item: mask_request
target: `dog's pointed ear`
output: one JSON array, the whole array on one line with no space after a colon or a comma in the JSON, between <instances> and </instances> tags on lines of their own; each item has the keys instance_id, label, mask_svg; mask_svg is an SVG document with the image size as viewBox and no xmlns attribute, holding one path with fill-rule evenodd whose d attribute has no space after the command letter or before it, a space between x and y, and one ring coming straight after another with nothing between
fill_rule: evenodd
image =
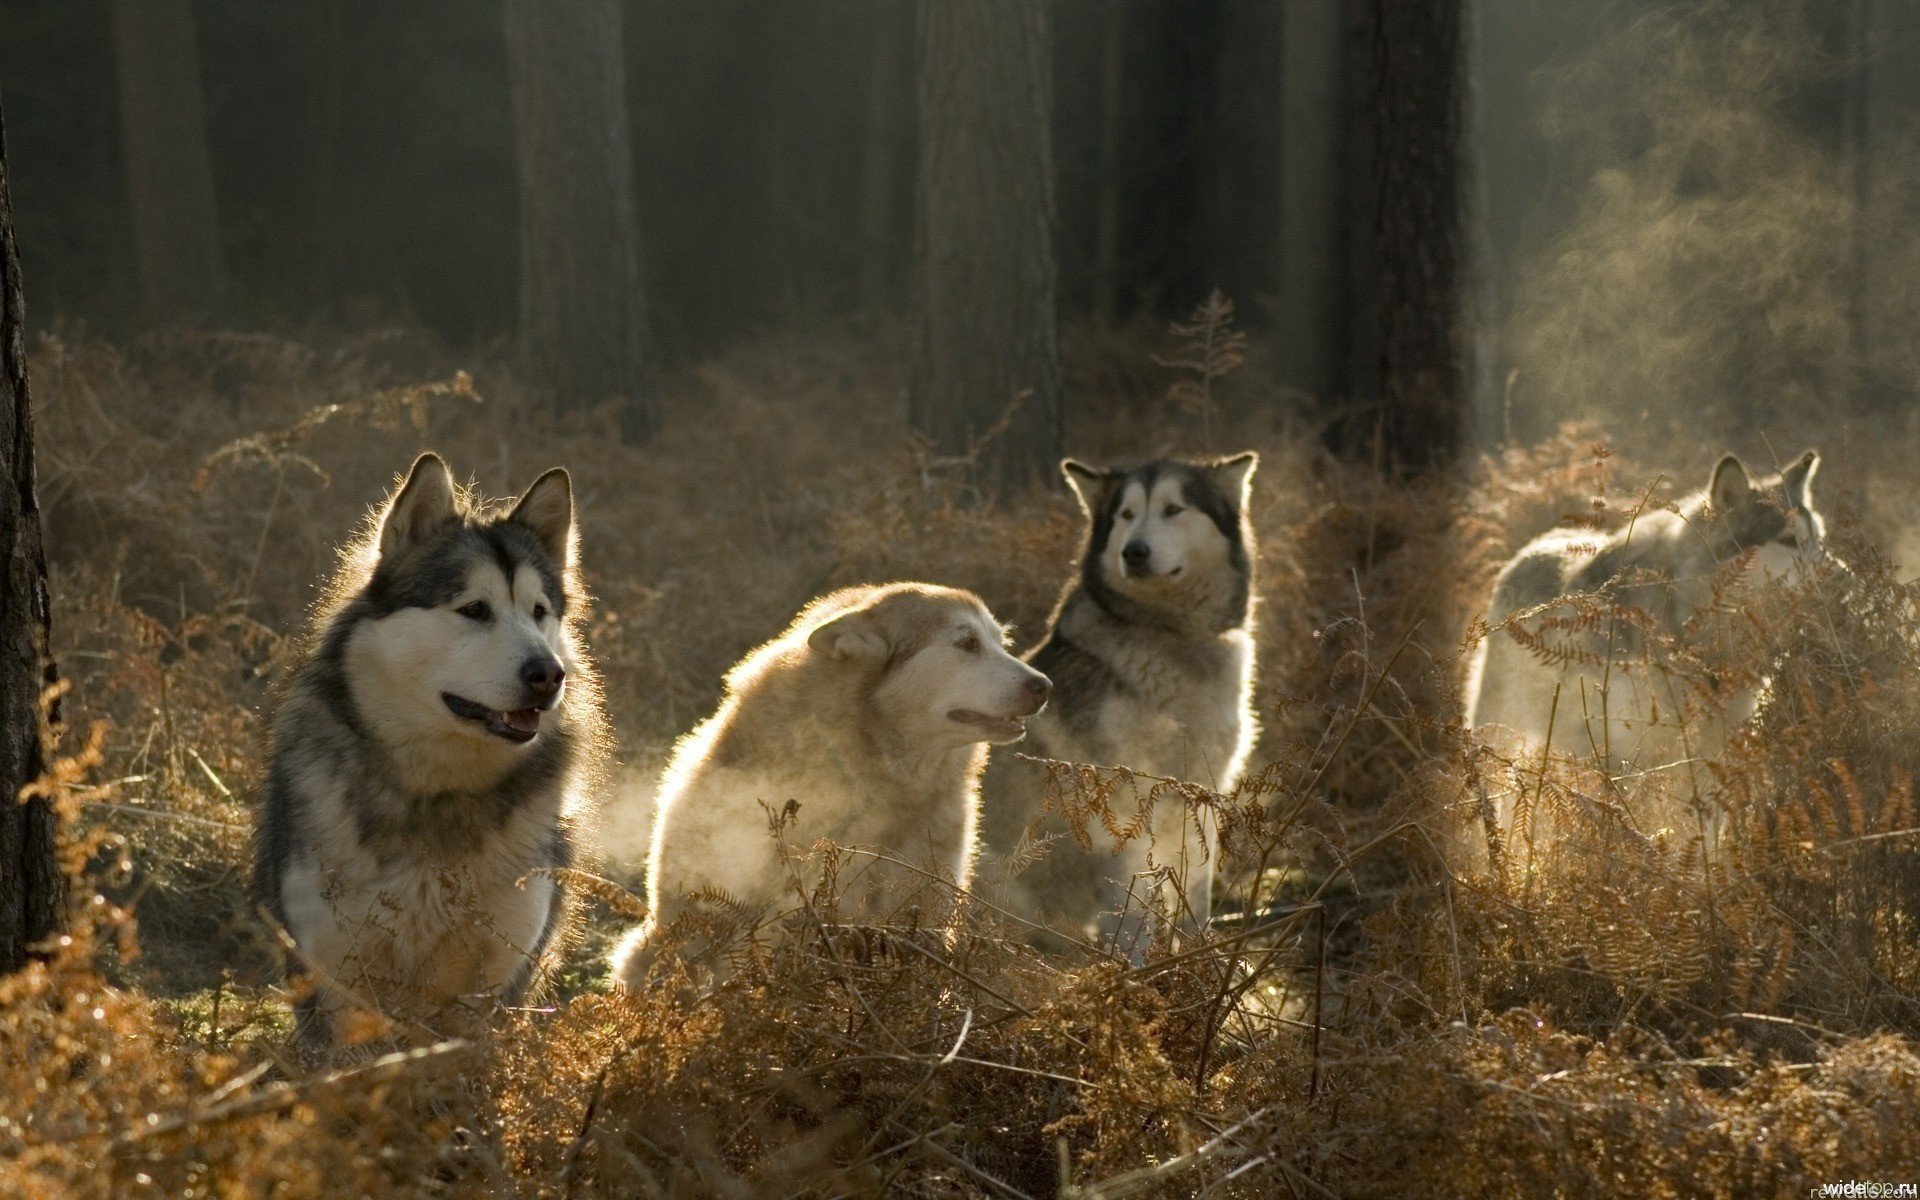
<instances>
[{"instance_id":1,"label":"dog's pointed ear","mask_svg":"<svg viewBox=\"0 0 1920 1200\"><path fill-rule=\"evenodd\" d=\"M1063 477L1083 509L1090 514L1096 511L1104 499L1105 489L1114 477L1112 473L1096 469L1074 459L1066 457L1060 464Z\"/></svg>"},{"instance_id":2,"label":"dog's pointed ear","mask_svg":"<svg viewBox=\"0 0 1920 1200\"><path fill-rule=\"evenodd\" d=\"M1730 453L1722 456L1715 466L1709 483L1708 498L1714 510L1722 513L1735 511L1749 502L1753 494L1752 478L1736 455Z\"/></svg>"},{"instance_id":3,"label":"dog's pointed ear","mask_svg":"<svg viewBox=\"0 0 1920 1200\"><path fill-rule=\"evenodd\" d=\"M842 614L814 629L808 637L808 646L813 652L838 659L882 660L891 652L891 645L883 629L868 609L857 609Z\"/></svg>"},{"instance_id":4,"label":"dog's pointed ear","mask_svg":"<svg viewBox=\"0 0 1920 1200\"><path fill-rule=\"evenodd\" d=\"M1809 449L1783 472L1783 485L1788 498L1800 508L1811 508L1811 487L1821 461L1817 450Z\"/></svg>"},{"instance_id":5,"label":"dog's pointed ear","mask_svg":"<svg viewBox=\"0 0 1920 1200\"><path fill-rule=\"evenodd\" d=\"M1251 480L1259 462L1258 452L1247 451L1240 454L1217 460L1208 464L1206 469L1213 485L1220 494L1233 500L1237 507L1243 510L1247 508L1251 495Z\"/></svg>"},{"instance_id":6,"label":"dog's pointed ear","mask_svg":"<svg viewBox=\"0 0 1920 1200\"><path fill-rule=\"evenodd\" d=\"M383 558L396 557L429 537L448 521L458 517L458 507L453 480L447 465L439 456L429 452L421 455L413 464L405 481L394 494L382 517L378 540L379 555Z\"/></svg>"},{"instance_id":7,"label":"dog's pointed ear","mask_svg":"<svg viewBox=\"0 0 1920 1200\"><path fill-rule=\"evenodd\" d=\"M543 474L523 493L506 520L526 527L537 536L550 556L563 566L572 566L575 540L575 517L569 472L557 466Z\"/></svg>"}]
</instances>

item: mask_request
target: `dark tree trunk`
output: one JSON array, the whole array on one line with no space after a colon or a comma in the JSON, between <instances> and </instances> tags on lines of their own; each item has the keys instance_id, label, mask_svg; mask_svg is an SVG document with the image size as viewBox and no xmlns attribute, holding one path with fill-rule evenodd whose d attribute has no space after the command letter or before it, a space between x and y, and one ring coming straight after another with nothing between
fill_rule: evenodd
<instances>
[{"instance_id":1,"label":"dark tree trunk","mask_svg":"<svg viewBox=\"0 0 1920 1200\"><path fill-rule=\"evenodd\" d=\"M1114 317L1117 288L1120 196L1119 164L1123 93L1122 87L1127 9L1124 3L1115 3L1105 15L1099 98L1099 131L1096 163L1093 264L1092 276L1093 312L1096 320L1107 324Z\"/></svg>"},{"instance_id":2,"label":"dark tree trunk","mask_svg":"<svg viewBox=\"0 0 1920 1200\"><path fill-rule=\"evenodd\" d=\"M506 42L519 167L521 219L521 345L530 385L552 397L563 411L619 401L623 438L640 442L658 430L659 414L645 371L645 337L631 132L626 99L620 0L506 0Z\"/></svg>"},{"instance_id":3,"label":"dark tree trunk","mask_svg":"<svg viewBox=\"0 0 1920 1200\"><path fill-rule=\"evenodd\" d=\"M901 157L902 113L906 106L909 34L908 11L899 7L896 0L882 0L873 27L874 46L870 57L859 217L862 242L858 278L860 304L871 312L885 312L895 299L896 263L899 249L897 189Z\"/></svg>"},{"instance_id":4,"label":"dark tree trunk","mask_svg":"<svg viewBox=\"0 0 1920 1200\"><path fill-rule=\"evenodd\" d=\"M55 859L55 814L47 799L18 802L22 788L40 778L44 767L41 695L55 679L49 648L50 615L46 566L36 494L32 412L28 394L20 262L14 236L4 138L4 116L0 114L0 454L0 561L6 571L0 582L0 974L16 970L26 961L29 947L54 933L61 905L62 886Z\"/></svg>"},{"instance_id":5,"label":"dark tree trunk","mask_svg":"<svg viewBox=\"0 0 1920 1200\"><path fill-rule=\"evenodd\" d=\"M112 12L124 144L141 290L146 319L153 324L190 323L218 316L224 303L227 283L209 156L190 0L115 0Z\"/></svg>"},{"instance_id":6,"label":"dark tree trunk","mask_svg":"<svg viewBox=\"0 0 1920 1200\"><path fill-rule=\"evenodd\" d=\"M1288 0L1282 11L1280 198L1276 357L1285 382L1319 398L1331 398L1343 391L1342 363L1345 281L1341 267L1348 230L1344 213L1342 129L1349 0Z\"/></svg>"},{"instance_id":7,"label":"dark tree trunk","mask_svg":"<svg viewBox=\"0 0 1920 1200\"><path fill-rule=\"evenodd\" d=\"M1349 310L1349 410L1328 431L1335 450L1350 454L1377 454L1390 469L1418 472L1452 461L1460 447L1467 408L1461 325L1464 308L1463 149L1461 141L1465 62L1463 0L1356 0L1358 49L1353 65L1353 135Z\"/></svg>"},{"instance_id":8,"label":"dark tree trunk","mask_svg":"<svg viewBox=\"0 0 1920 1200\"><path fill-rule=\"evenodd\" d=\"M342 250L340 235L341 219L348 207L341 188L342 144L348 93L349 60L346 33L345 0L315 0L310 9L314 83L311 95L312 151L309 157L309 210L306 220L313 297L324 303L336 294L336 263Z\"/></svg>"},{"instance_id":9,"label":"dark tree trunk","mask_svg":"<svg viewBox=\"0 0 1920 1200\"><path fill-rule=\"evenodd\" d=\"M1061 452L1063 389L1056 328L1055 204L1051 144L1051 33L1046 0L920 0L918 42L920 122L918 340L909 406L911 421L941 456L962 457L979 452L970 469L981 489L1001 495L1053 478ZM1005 419L1005 430L987 437Z\"/></svg>"},{"instance_id":10,"label":"dark tree trunk","mask_svg":"<svg viewBox=\"0 0 1920 1200\"><path fill-rule=\"evenodd\" d=\"M1830 385L1840 394L1858 385L1856 381L1874 365L1869 332L1868 302L1872 268L1869 262L1869 231L1873 217L1872 176L1874 132L1871 119L1872 57L1877 47L1874 35L1875 15L1872 0L1850 0L1846 10L1846 40L1842 60L1850 66L1845 77L1842 147L1850 178L1852 204L1847 295L1847 317L1851 351L1848 365Z\"/></svg>"}]
</instances>

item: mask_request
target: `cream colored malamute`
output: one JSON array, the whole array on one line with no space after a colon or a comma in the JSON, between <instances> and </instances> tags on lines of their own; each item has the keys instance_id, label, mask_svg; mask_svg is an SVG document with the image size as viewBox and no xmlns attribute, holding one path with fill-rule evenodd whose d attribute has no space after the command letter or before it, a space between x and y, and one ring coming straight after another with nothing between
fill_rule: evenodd
<instances>
[{"instance_id":1,"label":"cream colored malamute","mask_svg":"<svg viewBox=\"0 0 1920 1200\"><path fill-rule=\"evenodd\" d=\"M848 855L835 880L837 913L855 920L877 920L912 905L936 915L969 880L973 866L978 780L988 744L1016 741L1050 695L1048 678L1006 652L1001 628L977 596L915 582L839 590L808 605L784 633L749 654L729 672L719 710L680 741L663 778L648 870L649 919L626 935L613 956L613 979L624 988L640 987L660 933L700 900L714 902L745 923L803 903L819 885L818 859L805 853L819 840L878 853Z\"/></svg>"}]
</instances>

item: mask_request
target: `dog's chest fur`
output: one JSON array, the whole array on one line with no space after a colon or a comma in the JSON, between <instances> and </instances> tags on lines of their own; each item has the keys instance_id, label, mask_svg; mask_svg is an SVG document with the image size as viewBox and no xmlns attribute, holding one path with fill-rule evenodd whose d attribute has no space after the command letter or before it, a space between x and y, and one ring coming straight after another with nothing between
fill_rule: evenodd
<instances>
[{"instance_id":1,"label":"dog's chest fur","mask_svg":"<svg viewBox=\"0 0 1920 1200\"><path fill-rule=\"evenodd\" d=\"M1123 623L1106 614L1082 595L1065 605L1052 640L1033 656L1034 665L1056 679L1055 702L1030 724L1030 740L1035 754L1072 761L1124 764L1145 773L1196 781L1218 790L1232 787L1249 749L1253 731L1249 705L1253 660L1250 632L1244 626L1215 634L1187 634Z\"/></svg>"},{"instance_id":2,"label":"dog's chest fur","mask_svg":"<svg viewBox=\"0 0 1920 1200\"><path fill-rule=\"evenodd\" d=\"M437 1002L470 993L508 989L524 974L547 932L557 896L555 884L544 878L520 882L531 869L564 865L567 855L562 823L563 786L537 787L507 803L496 793L422 795L398 785L354 741L349 729L309 697L295 697L281 726L285 734L275 765L273 817L284 840L274 904L304 954L330 976L350 986L405 989Z\"/></svg>"}]
</instances>

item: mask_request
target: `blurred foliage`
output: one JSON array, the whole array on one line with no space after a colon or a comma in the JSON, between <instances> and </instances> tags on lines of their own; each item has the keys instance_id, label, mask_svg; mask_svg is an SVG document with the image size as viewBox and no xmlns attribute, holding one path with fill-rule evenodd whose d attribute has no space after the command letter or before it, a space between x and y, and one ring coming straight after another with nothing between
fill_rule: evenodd
<instances>
[{"instance_id":1,"label":"blurred foliage","mask_svg":"<svg viewBox=\"0 0 1920 1200\"><path fill-rule=\"evenodd\" d=\"M208 136L222 233L243 311L264 324L313 318L355 322L400 318L467 345L508 333L517 314L518 203L499 7L448 0L400 5L344 0L289 5L240 0L194 0ZM694 354L800 312L818 316L855 307L863 256L879 255L892 301L904 301L911 262L915 130L911 8L894 0L713 0L700 4L625 5L627 66L645 277L656 346ZM1277 91L1267 91L1278 50L1279 10L1263 0L1220 0L1199 11L1179 0L1061 0L1057 8L1055 132L1063 306L1090 310L1104 34L1109 20L1124 19L1120 176L1110 181L1119 207L1118 311L1165 306L1172 316L1216 283L1248 296L1271 287L1272 256L1248 250L1277 236ZM75 317L124 333L135 313L132 246L107 0L6 0L0 58L19 231L36 322ZM862 175L874 155L882 166L878 213L867 214Z\"/></svg>"}]
</instances>

